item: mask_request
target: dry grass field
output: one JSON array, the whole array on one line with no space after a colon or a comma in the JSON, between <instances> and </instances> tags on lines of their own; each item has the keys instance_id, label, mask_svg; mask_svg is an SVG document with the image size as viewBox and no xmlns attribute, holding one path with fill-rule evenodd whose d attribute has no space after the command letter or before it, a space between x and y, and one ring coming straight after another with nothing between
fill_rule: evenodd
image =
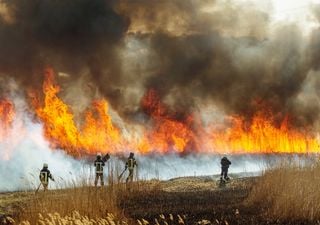
<instances>
[{"instance_id":1,"label":"dry grass field","mask_svg":"<svg viewBox=\"0 0 320 225\"><path fill-rule=\"evenodd\" d=\"M318 165L306 168L295 165L282 165L266 171L262 177L254 177L238 178L233 174L234 179L224 187L219 187L216 177L184 177L163 181L155 180L135 182L127 186L122 183L112 183L108 186L96 188L89 186L76 187L68 189L52 190L45 193L41 191L37 194L30 192L0 193L0 224L39 224L43 225L64 224L151 224L230 224L319 224L320 212L319 196L320 174L320 169Z\"/></svg>"},{"instance_id":2,"label":"dry grass field","mask_svg":"<svg viewBox=\"0 0 320 225\"><path fill-rule=\"evenodd\" d=\"M285 163L265 172L264 176L262 176L260 180L253 188L247 200L249 204L256 205L264 205L267 209L269 216L283 219L292 218L299 220L306 220L311 221L314 223L320 224L320 179L320 164L316 163L312 166L305 167L296 163Z\"/></svg>"}]
</instances>

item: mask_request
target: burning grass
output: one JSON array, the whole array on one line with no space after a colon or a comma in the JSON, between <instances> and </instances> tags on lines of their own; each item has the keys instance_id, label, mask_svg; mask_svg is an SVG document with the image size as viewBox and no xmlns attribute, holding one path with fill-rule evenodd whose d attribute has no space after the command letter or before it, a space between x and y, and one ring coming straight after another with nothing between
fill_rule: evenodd
<instances>
[{"instance_id":1,"label":"burning grass","mask_svg":"<svg viewBox=\"0 0 320 225\"><path fill-rule=\"evenodd\" d=\"M35 90L29 93L37 117L44 127L44 135L54 149L59 148L64 149L68 154L79 157L84 154L100 152L118 153L124 152L128 149L134 149L141 154L156 152L162 154L172 151L178 153L196 152L213 153L223 153L227 152L235 154L252 153L296 153L319 152L319 143L313 131L306 128L299 128L295 127L291 117L287 115L282 118L277 118L267 104L257 104L255 112L250 119L239 115L225 115L221 121L212 121L203 123L200 110L188 113L172 110L159 96L156 90L149 89L141 99L141 110L148 119L143 123L139 124L124 120L119 116L120 123L112 119L110 107L106 99L95 99L84 113L82 123L78 124L70 106L60 97L60 87L56 82L53 69L47 68L42 93ZM4 105L9 108L9 104Z\"/></svg>"},{"instance_id":2,"label":"burning grass","mask_svg":"<svg viewBox=\"0 0 320 225\"><path fill-rule=\"evenodd\" d=\"M252 205L263 205L266 209L267 214L273 217L284 219L291 219L307 221L316 221L320 219L320 193L319 189L320 183L320 163L316 162L312 165L308 165L306 166L304 162L290 162L286 161L286 162L266 171L259 181L253 188L251 193L248 199L248 203Z\"/></svg>"}]
</instances>

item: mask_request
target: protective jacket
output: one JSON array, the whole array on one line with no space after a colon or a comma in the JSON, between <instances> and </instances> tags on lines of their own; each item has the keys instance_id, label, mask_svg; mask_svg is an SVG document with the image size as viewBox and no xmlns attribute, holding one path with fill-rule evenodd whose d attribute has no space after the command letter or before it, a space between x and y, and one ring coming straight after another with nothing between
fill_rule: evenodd
<instances>
[{"instance_id":1,"label":"protective jacket","mask_svg":"<svg viewBox=\"0 0 320 225\"><path fill-rule=\"evenodd\" d=\"M126 164L126 168L130 169L128 170L133 170L136 165L137 167L137 163L134 157L129 157L127 160Z\"/></svg>"},{"instance_id":2,"label":"protective jacket","mask_svg":"<svg viewBox=\"0 0 320 225\"><path fill-rule=\"evenodd\" d=\"M49 178L52 180L54 180L52 175L48 169L47 168L43 168L40 172L39 178L41 182L41 183L46 184L48 184Z\"/></svg>"},{"instance_id":3,"label":"protective jacket","mask_svg":"<svg viewBox=\"0 0 320 225\"><path fill-rule=\"evenodd\" d=\"M232 164L231 163L227 158L228 157L223 157L221 160L221 167L224 168L230 168L228 167Z\"/></svg>"},{"instance_id":4,"label":"protective jacket","mask_svg":"<svg viewBox=\"0 0 320 225\"><path fill-rule=\"evenodd\" d=\"M101 158L97 158L94 163L94 165L96 169L96 173L98 174L102 174L103 172L103 168L105 165L104 159L103 161Z\"/></svg>"}]
</instances>

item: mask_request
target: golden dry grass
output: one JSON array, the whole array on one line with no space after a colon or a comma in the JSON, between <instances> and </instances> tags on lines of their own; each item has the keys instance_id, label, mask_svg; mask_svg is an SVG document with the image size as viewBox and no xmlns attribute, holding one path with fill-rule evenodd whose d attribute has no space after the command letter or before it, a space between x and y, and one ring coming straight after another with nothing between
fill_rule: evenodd
<instances>
[{"instance_id":1,"label":"golden dry grass","mask_svg":"<svg viewBox=\"0 0 320 225\"><path fill-rule=\"evenodd\" d=\"M184 218L178 214L176 220L172 214L167 218L162 214L159 215L159 219L155 218L154 221L150 222L145 219L137 219L136 221L132 221L128 222L128 220L124 219L119 219L112 214L113 213L108 213L105 217L93 219L86 216L81 215L78 211L74 211L68 215L62 216L58 213L50 213L43 215L39 213L36 221L33 223L27 220L22 221L17 224L22 225L29 225L33 224L44 225L57 225L55 224L62 225L117 225L136 224L141 225L158 224L156 225L165 224L173 224L171 223L183 225L185 224L185 216ZM16 224L12 218L8 218L7 223L4 224ZM203 220L198 222L198 224L212 224L207 220Z\"/></svg>"},{"instance_id":2,"label":"golden dry grass","mask_svg":"<svg viewBox=\"0 0 320 225\"><path fill-rule=\"evenodd\" d=\"M267 209L266 213L271 216L283 219L297 219L313 221L320 218L320 163L315 163L312 165L306 166L296 162L296 163L288 162L290 163L283 163L271 169L267 170L264 174L254 186L248 199L248 203L254 205L262 205Z\"/></svg>"},{"instance_id":3,"label":"golden dry grass","mask_svg":"<svg viewBox=\"0 0 320 225\"><path fill-rule=\"evenodd\" d=\"M117 180L117 171L111 170L108 175L107 185L103 187L94 187L91 179L85 176L79 178L79 179L67 184L63 183L57 185L58 189L46 191L41 190L28 199L28 201L24 203L16 219L19 222L24 221L24 223L37 224L50 224L49 221L55 219L60 222L63 221L74 220L73 218L77 217L77 223L50 223L53 224L114 224L109 221L109 223L104 223L111 215L117 221L125 222L127 220L118 205L119 201L119 197L127 196L130 193L137 193L142 192L147 187L153 187L156 185L144 185L145 181L134 182L130 184L120 183ZM46 216L46 223L40 220ZM67 186L72 188L64 188Z\"/></svg>"},{"instance_id":4,"label":"golden dry grass","mask_svg":"<svg viewBox=\"0 0 320 225\"><path fill-rule=\"evenodd\" d=\"M87 216L85 216L81 215L78 211L73 211L70 215L62 216L58 213L50 213L46 215L39 214L37 219L36 224L43 225L57 225L55 224L64 225L111 225L122 224L126 224L128 223L124 220L122 221L117 219L112 213L108 213L104 218L91 219ZM19 225L29 225L34 224L29 221L25 220L20 222Z\"/></svg>"},{"instance_id":5,"label":"golden dry grass","mask_svg":"<svg viewBox=\"0 0 320 225\"><path fill-rule=\"evenodd\" d=\"M38 219L38 215L49 215L57 212L61 217L66 217L75 211L80 214L88 216L88 218L103 218L109 214L107 213L113 213L113 215L121 217L121 212L117 206L117 197L121 189L111 188L80 187L82 188L73 188L65 190L59 190L44 192L38 194L27 202L24 206L18 217L19 221L27 220L33 225Z\"/></svg>"}]
</instances>

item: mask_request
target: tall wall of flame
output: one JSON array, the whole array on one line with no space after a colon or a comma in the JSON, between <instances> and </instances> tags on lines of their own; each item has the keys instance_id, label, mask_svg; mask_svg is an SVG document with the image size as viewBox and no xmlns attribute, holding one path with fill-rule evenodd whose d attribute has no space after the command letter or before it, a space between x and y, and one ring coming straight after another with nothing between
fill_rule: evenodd
<instances>
[{"instance_id":1,"label":"tall wall of flame","mask_svg":"<svg viewBox=\"0 0 320 225\"><path fill-rule=\"evenodd\" d=\"M168 105L162 102L155 90L149 90L141 100L141 107L144 113L149 116L151 120L138 124L143 131L135 140L125 136L123 130L116 125L109 114L108 105L105 99L95 100L85 113L83 123L77 126L72 112L72 108L59 98L60 87L56 84L53 69L47 68L45 76L46 78L43 85L43 98L41 94L37 97L33 92L31 96L37 117L44 126L44 135L51 144L54 149L63 149L72 155L77 157L83 154L90 154L99 152L122 153L129 151L135 151L141 154L156 153L176 153L183 154L196 152L201 153L231 153L235 154L258 153L307 153L320 151L320 143L308 129L299 130L292 126L288 115L281 123L280 126L276 126L272 112L266 109L256 112L247 125L245 118L238 115L230 116L228 125L221 129L228 121L223 121L220 127L215 123L205 125L199 121L199 112L181 114L170 110ZM4 101L2 107L5 120L5 129L12 122L12 118L5 115L13 110L10 102ZM126 129L130 134L135 133L134 127Z\"/></svg>"}]
</instances>

